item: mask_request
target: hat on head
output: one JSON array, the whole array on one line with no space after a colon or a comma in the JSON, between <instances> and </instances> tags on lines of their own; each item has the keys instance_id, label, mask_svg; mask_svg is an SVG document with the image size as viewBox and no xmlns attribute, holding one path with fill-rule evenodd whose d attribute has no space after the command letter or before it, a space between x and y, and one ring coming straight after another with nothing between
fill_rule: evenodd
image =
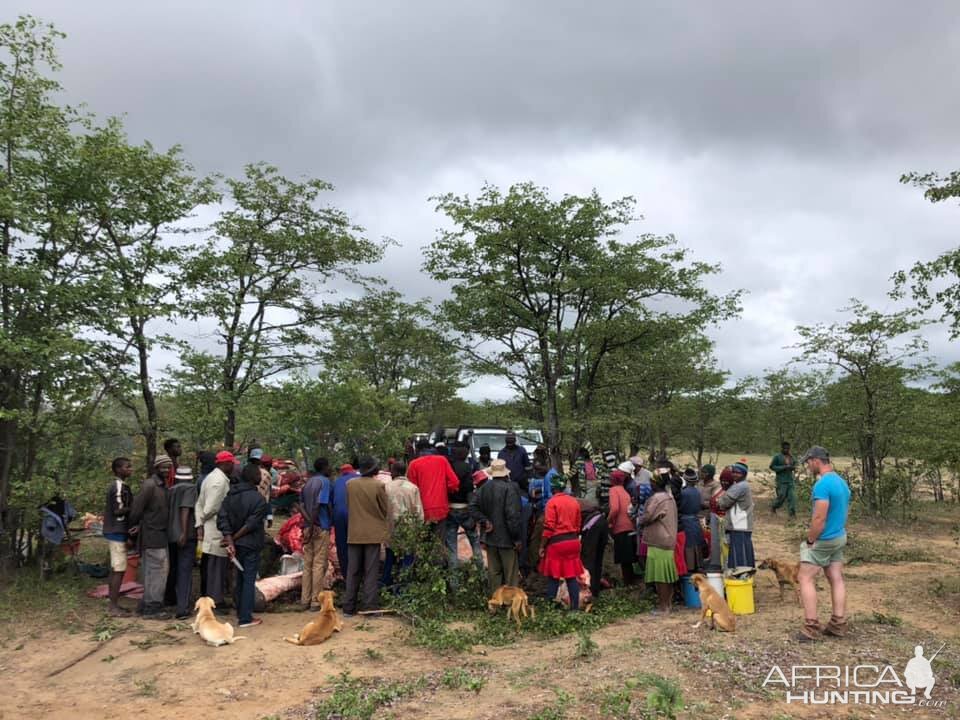
<instances>
[{"instance_id":1,"label":"hat on head","mask_svg":"<svg viewBox=\"0 0 960 720\"><path fill-rule=\"evenodd\" d=\"M635 464L628 460L620 463L617 469L627 474L627 475L631 475L635 472L636 468Z\"/></svg>"},{"instance_id":2,"label":"hat on head","mask_svg":"<svg viewBox=\"0 0 960 720\"><path fill-rule=\"evenodd\" d=\"M738 461L731 466L733 473L739 473L745 476L747 475L749 470L747 464L741 461Z\"/></svg>"},{"instance_id":3,"label":"hat on head","mask_svg":"<svg viewBox=\"0 0 960 720\"><path fill-rule=\"evenodd\" d=\"M442 448L446 447L446 443L442 441L438 441L434 446L436 448Z\"/></svg>"},{"instance_id":4,"label":"hat on head","mask_svg":"<svg viewBox=\"0 0 960 720\"><path fill-rule=\"evenodd\" d=\"M622 470L618 469L614 469L609 475L610 481L613 486L623 486L628 478L628 474Z\"/></svg>"},{"instance_id":5,"label":"hat on head","mask_svg":"<svg viewBox=\"0 0 960 720\"><path fill-rule=\"evenodd\" d=\"M225 462L235 463L236 461L235 456L230 452L225 450L220 452L216 455L215 462L216 464L227 463Z\"/></svg>"},{"instance_id":6,"label":"hat on head","mask_svg":"<svg viewBox=\"0 0 960 720\"><path fill-rule=\"evenodd\" d=\"M340 470L341 474L353 473L355 470L353 466L348 463L346 463L340 466Z\"/></svg>"},{"instance_id":7,"label":"hat on head","mask_svg":"<svg viewBox=\"0 0 960 720\"><path fill-rule=\"evenodd\" d=\"M483 470L477 470L472 474L472 478L474 486L478 487L489 479L487 472Z\"/></svg>"},{"instance_id":8,"label":"hat on head","mask_svg":"<svg viewBox=\"0 0 960 720\"><path fill-rule=\"evenodd\" d=\"M176 468L175 479L178 482L189 482L194 480L192 469L188 466L180 466Z\"/></svg>"},{"instance_id":9,"label":"hat on head","mask_svg":"<svg viewBox=\"0 0 960 720\"><path fill-rule=\"evenodd\" d=\"M829 452L824 448L820 446L814 446L806 451L800 461L804 463L811 459L817 459L829 462L830 458Z\"/></svg>"},{"instance_id":10,"label":"hat on head","mask_svg":"<svg viewBox=\"0 0 960 720\"><path fill-rule=\"evenodd\" d=\"M713 477L716 472L716 467L712 464L706 464L701 467L702 473L709 477Z\"/></svg>"},{"instance_id":11,"label":"hat on head","mask_svg":"<svg viewBox=\"0 0 960 720\"><path fill-rule=\"evenodd\" d=\"M489 475L494 478L510 477L510 472L504 459L497 459L493 460L489 468Z\"/></svg>"},{"instance_id":12,"label":"hat on head","mask_svg":"<svg viewBox=\"0 0 960 720\"><path fill-rule=\"evenodd\" d=\"M262 459L264 453L261 448L252 448L249 453L249 458L252 460L258 460Z\"/></svg>"},{"instance_id":13,"label":"hat on head","mask_svg":"<svg viewBox=\"0 0 960 720\"><path fill-rule=\"evenodd\" d=\"M370 456L366 456L360 459L358 471L363 476L374 474L379 468L379 464L376 458Z\"/></svg>"},{"instance_id":14,"label":"hat on head","mask_svg":"<svg viewBox=\"0 0 960 720\"><path fill-rule=\"evenodd\" d=\"M273 460L272 456L264 454L260 459L262 465L271 465L272 467Z\"/></svg>"},{"instance_id":15,"label":"hat on head","mask_svg":"<svg viewBox=\"0 0 960 720\"><path fill-rule=\"evenodd\" d=\"M629 458L629 461L637 467L643 467L645 464L645 459L641 456L637 455Z\"/></svg>"},{"instance_id":16,"label":"hat on head","mask_svg":"<svg viewBox=\"0 0 960 720\"><path fill-rule=\"evenodd\" d=\"M158 467L164 464L168 464L172 465L172 460L169 455L162 454L156 456L153 463L154 467Z\"/></svg>"},{"instance_id":17,"label":"hat on head","mask_svg":"<svg viewBox=\"0 0 960 720\"><path fill-rule=\"evenodd\" d=\"M699 477L697 470L691 467L689 467L684 470L683 474L683 478L689 483L694 483L698 481Z\"/></svg>"}]
</instances>

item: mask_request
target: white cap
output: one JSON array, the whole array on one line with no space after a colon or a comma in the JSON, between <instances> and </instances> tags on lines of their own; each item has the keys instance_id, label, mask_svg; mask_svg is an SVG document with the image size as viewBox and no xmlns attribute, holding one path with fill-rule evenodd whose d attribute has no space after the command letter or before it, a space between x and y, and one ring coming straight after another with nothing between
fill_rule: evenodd
<instances>
[{"instance_id":1,"label":"white cap","mask_svg":"<svg viewBox=\"0 0 960 720\"><path fill-rule=\"evenodd\" d=\"M628 474L633 474L636 470L635 466L632 462L628 461L623 461L618 467L618 469Z\"/></svg>"}]
</instances>

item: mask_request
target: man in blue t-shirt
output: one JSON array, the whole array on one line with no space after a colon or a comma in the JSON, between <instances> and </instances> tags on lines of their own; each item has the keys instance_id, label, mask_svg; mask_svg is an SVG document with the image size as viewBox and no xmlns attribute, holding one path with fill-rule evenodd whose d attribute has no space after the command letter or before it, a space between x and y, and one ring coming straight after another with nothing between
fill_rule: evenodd
<instances>
[{"instance_id":1,"label":"man in blue t-shirt","mask_svg":"<svg viewBox=\"0 0 960 720\"><path fill-rule=\"evenodd\" d=\"M817 479L812 490L813 510L811 523L800 551L799 587L806 620L799 636L801 642L817 641L822 633L842 638L847 632L847 621L845 617L846 592L843 574L843 549L846 544L846 525L851 493L846 481L833 469L828 451L815 445L800 460ZM832 610L831 620L824 628L818 621L815 579L822 567L831 588Z\"/></svg>"},{"instance_id":2,"label":"man in blue t-shirt","mask_svg":"<svg viewBox=\"0 0 960 720\"><path fill-rule=\"evenodd\" d=\"M318 609L317 594L325 589L330 543L330 531L332 524L332 484L330 478L330 464L326 458L317 458L314 463L314 472L301 491L300 498L301 526L303 530L303 558L304 564L301 585L301 603L304 610Z\"/></svg>"}]
</instances>

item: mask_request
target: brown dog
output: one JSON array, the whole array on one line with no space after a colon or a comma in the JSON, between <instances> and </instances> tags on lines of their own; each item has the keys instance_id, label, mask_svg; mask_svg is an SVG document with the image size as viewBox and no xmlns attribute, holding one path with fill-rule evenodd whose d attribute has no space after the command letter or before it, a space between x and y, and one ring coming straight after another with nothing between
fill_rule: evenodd
<instances>
[{"instance_id":1,"label":"brown dog","mask_svg":"<svg viewBox=\"0 0 960 720\"><path fill-rule=\"evenodd\" d=\"M192 625L193 632L200 635L202 639L210 645L215 647L228 644L232 644L239 639L244 639L244 636L234 636L234 627L226 622L219 622L212 611L216 607L213 598L202 596L196 600L195 607L197 615Z\"/></svg>"},{"instance_id":2,"label":"brown dog","mask_svg":"<svg viewBox=\"0 0 960 720\"><path fill-rule=\"evenodd\" d=\"M793 588L798 606L801 604L800 594L798 581L798 577L800 562L788 562L771 558L767 558L758 565L758 569L769 569L775 573L779 587L780 593L780 600L783 601L784 589L785 585L789 585Z\"/></svg>"},{"instance_id":3,"label":"brown dog","mask_svg":"<svg viewBox=\"0 0 960 720\"><path fill-rule=\"evenodd\" d=\"M293 637L284 637L284 640L293 644L303 646L316 645L324 642L331 637L333 633L341 631L343 626L342 619L333 604L334 595L333 591L320 591L316 597L316 601L321 605L320 614L316 619L306 624L301 631Z\"/></svg>"},{"instance_id":4,"label":"brown dog","mask_svg":"<svg viewBox=\"0 0 960 720\"><path fill-rule=\"evenodd\" d=\"M521 616L535 618L535 610L529 604L527 594L519 587L504 585L497 589L488 601L488 609L492 612L496 612L500 607L507 606L508 610L507 619L513 618L519 627L521 623Z\"/></svg>"},{"instance_id":5,"label":"brown dog","mask_svg":"<svg viewBox=\"0 0 960 720\"><path fill-rule=\"evenodd\" d=\"M702 609L701 619L692 627L696 628L700 626L709 613L711 618L711 629L719 628L724 631L735 632L736 619L726 602L719 594L707 581L703 574L697 573L691 576L691 581L699 593Z\"/></svg>"}]
</instances>

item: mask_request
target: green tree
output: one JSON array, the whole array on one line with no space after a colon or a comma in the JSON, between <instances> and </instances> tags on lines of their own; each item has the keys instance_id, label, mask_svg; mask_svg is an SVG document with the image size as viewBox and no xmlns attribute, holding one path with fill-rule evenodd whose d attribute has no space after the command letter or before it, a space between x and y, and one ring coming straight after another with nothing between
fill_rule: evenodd
<instances>
[{"instance_id":1,"label":"green tree","mask_svg":"<svg viewBox=\"0 0 960 720\"><path fill-rule=\"evenodd\" d=\"M247 165L243 178L227 180L227 206L213 226L215 235L185 266L185 279L191 294L189 307L196 316L212 317L216 323L215 337L220 349L220 391L224 402L223 441L226 446L234 446L238 403L251 388L272 377L315 362L317 325L339 314L338 304L319 301L326 282L334 276L342 282L357 282L362 279L357 267L380 259L381 247L360 237L361 229L352 223L344 212L331 206L318 206L318 197L333 187L324 181L311 179L299 182L283 177L276 168L263 164Z\"/></svg>"},{"instance_id":2,"label":"green tree","mask_svg":"<svg viewBox=\"0 0 960 720\"><path fill-rule=\"evenodd\" d=\"M85 137L80 148L80 159L85 170L83 181L88 199L84 212L90 216L95 242L90 243L89 259L110 283L111 297L105 302L117 311L102 312L96 328L115 340L122 356L132 351L133 367L125 383L115 385L115 395L134 416L145 441L147 467L151 466L156 450L160 420L149 362L151 350L157 342L151 331L151 322L160 319L170 319L180 314L176 297L179 285L179 265L191 252L190 246L173 244L167 236L186 233L187 229L173 226L186 218L197 206L216 200L210 180L196 180L177 146L163 153L156 152L148 142L135 147L128 143L119 122L112 121L103 128ZM140 402L131 399L138 393Z\"/></svg>"},{"instance_id":3,"label":"green tree","mask_svg":"<svg viewBox=\"0 0 960 720\"><path fill-rule=\"evenodd\" d=\"M707 264L686 262L686 251L676 246L674 239L646 235L629 244L616 238L633 219L634 201L629 196L606 204L597 193L551 199L545 189L527 183L511 186L506 193L487 185L477 199L449 194L436 198L438 207L453 223L427 248L427 270L435 279L451 281L453 298L443 303L442 313L465 338L463 348L475 373L502 376L542 415L554 466L561 466L561 390L565 383L569 404L576 410L591 399L583 398L617 350L640 343L658 319L672 315L657 302L670 298L693 307L679 312L697 313L736 306L736 298L715 299L702 286L703 277L715 270Z\"/></svg>"},{"instance_id":4,"label":"green tree","mask_svg":"<svg viewBox=\"0 0 960 720\"><path fill-rule=\"evenodd\" d=\"M894 288L891 294L894 298L903 298L909 293L921 311L936 309L940 311L940 320L949 324L952 339L960 338L960 246L941 254L932 260L916 262L909 271L901 270L893 275ZM954 171L945 176L934 173L909 173L902 176L901 181L924 189L924 196L933 203L960 198L960 171Z\"/></svg>"},{"instance_id":5,"label":"green tree","mask_svg":"<svg viewBox=\"0 0 960 720\"><path fill-rule=\"evenodd\" d=\"M930 369L918 359L927 346L915 333L924 324L907 311L886 314L870 309L855 298L845 310L853 316L847 321L828 325L798 326L797 331L801 338L799 360L839 370L842 376L829 390L828 399L837 424L855 446L860 463L862 498L870 512L881 514L888 512L892 494L884 476L884 461L894 451L896 437L908 415L906 383L922 378Z\"/></svg>"},{"instance_id":6,"label":"green tree","mask_svg":"<svg viewBox=\"0 0 960 720\"><path fill-rule=\"evenodd\" d=\"M54 102L61 87L48 74L60 69L54 46L62 34L30 17L21 17L16 23L0 25L0 573L9 569L10 557L5 535L10 529L10 495L14 484L29 485L37 469L38 451L50 440L49 433L73 422L84 423L120 369L111 365L105 350L83 334L102 312L109 279L102 276L90 261L88 250L96 240L89 223L86 169L80 148L91 123Z\"/></svg>"},{"instance_id":7,"label":"green tree","mask_svg":"<svg viewBox=\"0 0 960 720\"><path fill-rule=\"evenodd\" d=\"M428 414L453 397L461 385L462 365L455 346L437 327L437 321L432 319L427 301L412 303L405 302L396 290L371 294L343 306L338 320L329 324L330 342L324 344L321 355L325 368L336 378L360 377L378 392L393 395L409 406L411 414Z\"/></svg>"}]
</instances>

